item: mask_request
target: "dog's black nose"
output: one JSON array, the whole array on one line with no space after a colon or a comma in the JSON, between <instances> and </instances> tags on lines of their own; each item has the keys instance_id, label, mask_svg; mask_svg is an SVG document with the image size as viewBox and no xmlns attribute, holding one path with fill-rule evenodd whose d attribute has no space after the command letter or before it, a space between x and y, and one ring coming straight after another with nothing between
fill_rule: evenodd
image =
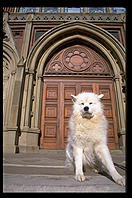
<instances>
[{"instance_id":1,"label":"dog's black nose","mask_svg":"<svg viewBox=\"0 0 132 198\"><path fill-rule=\"evenodd\" d=\"M87 107L86 105L84 108L84 111L88 111L89 109L88 105Z\"/></svg>"}]
</instances>

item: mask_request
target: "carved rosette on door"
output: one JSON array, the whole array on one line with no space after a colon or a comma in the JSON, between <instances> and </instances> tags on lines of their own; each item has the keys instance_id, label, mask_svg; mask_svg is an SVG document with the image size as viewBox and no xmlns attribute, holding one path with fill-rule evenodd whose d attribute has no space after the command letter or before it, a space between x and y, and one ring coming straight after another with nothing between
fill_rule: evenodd
<instances>
[{"instance_id":1,"label":"carved rosette on door","mask_svg":"<svg viewBox=\"0 0 132 198\"><path fill-rule=\"evenodd\" d=\"M87 91L88 92L93 92L99 94L103 93L104 95L102 101L104 105L104 112L107 118L109 123L108 138L108 145L110 149L118 149L117 123L116 108L114 91L112 77L112 72L106 60L102 56L92 49L88 47L80 45L74 45L69 47L68 47L61 50L52 56L50 60L45 67L44 76L43 94L42 105L41 128L40 148L55 149L64 149L67 143L68 127L68 122L72 112L72 107L71 94L76 95L81 92Z\"/></svg>"}]
</instances>

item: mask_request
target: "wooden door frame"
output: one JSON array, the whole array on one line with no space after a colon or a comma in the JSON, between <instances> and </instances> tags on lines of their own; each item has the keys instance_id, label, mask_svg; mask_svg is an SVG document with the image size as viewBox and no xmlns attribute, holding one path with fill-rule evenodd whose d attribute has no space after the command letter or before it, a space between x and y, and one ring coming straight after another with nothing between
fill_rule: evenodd
<instances>
[{"instance_id":1,"label":"wooden door frame","mask_svg":"<svg viewBox=\"0 0 132 198\"><path fill-rule=\"evenodd\" d=\"M81 76L81 79L75 76L73 76L69 78L62 76L57 76L53 78L53 76L52 76L45 77L45 83L50 83L52 84L60 82L59 86L59 90L63 90L61 91L63 92L59 91L59 96L62 100L59 102L62 103L57 105L62 107L64 106L64 102L63 98L64 94L63 91L64 91L63 87L66 82L67 84L71 82L72 84L75 80L75 83L81 81L81 83L92 84L90 83L94 84L93 88L96 89L93 91L99 94L99 86L107 85L107 84L109 85L112 102L111 104L112 110L113 118L114 126L113 124L114 130L114 139L115 143L110 143L109 144L110 148L113 149L114 145L112 147L112 144L115 144L116 149L120 148L119 147L118 136L118 125L117 112L115 108L116 108L115 97L115 93L114 88L113 81L111 77L106 79L107 78L96 78L94 79L92 78L88 80L87 78L83 76L83 79ZM59 138L58 146L55 148L64 149L64 136L62 132L62 131L64 132L63 126L64 122L64 120L63 120L58 124L62 124L60 126L59 133L57 134L61 135L57 138ZM43 117L45 109L43 107L42 109L41 126L41 133L43 136L43 132L42 132L44 129L42 125L43 125L44 121L44 117ZM64 119L64 117L60 115L58 116L62 119ZM63 114L64 116L64 112L60 111L59 114ZM44 94L46 94L46 91L43 91L43 95ZM45 108L45 106L42 101L42 104ZM43 99L46 96L44 95ZM64 111L64 108L61 109ZM116 121L115 123L114 121L115 119ZM43 148L43 147L44 146L40 147ZM52 145L51 148L53 148ZM44 89L44 86L43 87ZM49 148L50 150L50 147Z\"/></svg>"}]
</instances>

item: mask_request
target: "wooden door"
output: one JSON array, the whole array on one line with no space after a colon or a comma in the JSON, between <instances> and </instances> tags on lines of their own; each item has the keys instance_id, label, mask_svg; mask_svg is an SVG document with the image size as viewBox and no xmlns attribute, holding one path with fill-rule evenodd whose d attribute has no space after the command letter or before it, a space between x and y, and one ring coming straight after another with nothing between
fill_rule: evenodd
<instances>
[{"instance_id":1,"label":"wooden door","mask_svg":"<svg viewBox=\"0 0 132 198\"><path fill-rule=\"evenodd\" d=\"M68 122L72 111L72 107L71 94L76 95L81 92L87 91L88 92L93 92L99 94L103 93L104 95L102 101L104 105L104 113L107 118L109 123L108 136L108 145L110 149L118 149L117 123L116 108L115 101L115 97L114 93L112 80L103 81L99 80L86 80L85 78L79 79L71 79L61 78L55 79L45 78L44 82L43 91L42 109L41 126L41 131L40 148L55 149L64 149L67 143L68 126Z\"/></svg>"}]
</instances>

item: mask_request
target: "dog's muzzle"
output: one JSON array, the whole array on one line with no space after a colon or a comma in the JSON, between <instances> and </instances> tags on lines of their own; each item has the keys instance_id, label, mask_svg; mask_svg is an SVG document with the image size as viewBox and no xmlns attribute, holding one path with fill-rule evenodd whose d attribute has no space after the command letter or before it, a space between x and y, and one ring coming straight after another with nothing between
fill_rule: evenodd
<instances>
[{"instance_id":1,"label":"dog's muzzle","mask_svg":"<svg viewBox=\"0 0 132 198\"><path fill-rule=\"evenodd\" d=\"M83 116L81 117L90 119L94 116L93 115L90 111L89 113L89 108L90 107L86 106L84 108Z\"/></svg>"}]
</instances>

